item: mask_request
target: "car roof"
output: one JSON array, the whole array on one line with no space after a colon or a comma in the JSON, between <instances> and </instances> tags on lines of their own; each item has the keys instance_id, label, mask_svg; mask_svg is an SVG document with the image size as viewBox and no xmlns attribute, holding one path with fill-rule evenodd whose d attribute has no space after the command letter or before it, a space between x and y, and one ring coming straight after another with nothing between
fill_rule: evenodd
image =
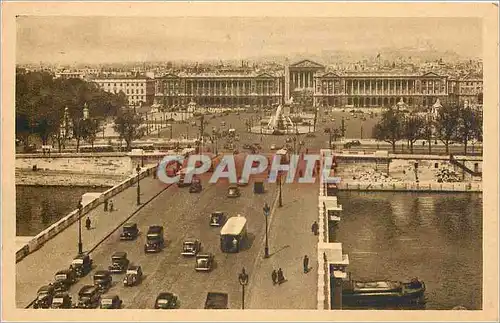
<instances>
[{"instance_id":1,"label":"car roof","mask_svg":"<svg viewBox=\"0 0 500 323\"><path fill-rule=\"evenodd\" d=\"M169 292L162 292L160 293L159 293L157 297L158 299L163 298L171 298L175 295L173 293Z\"/></svg>"},{"instance_id":2,"label":"car roof","mask_svg":"<svg viewBox=\"0 0 500 323\"><path fill-rule=\"evenodd\" d=\"M216 212L212 212L211 215L217 215L224 214L224 212L222 211L214 211Z\"/></svg>"},{"instance_id":3,"label":"car roof","mask_svg":"<svg viewBox=\"0 0 500 323\"><path fill-rule=\"evenodd\" d=\"M89 258L89 255L84 253L82 254L77 255L74 259L80 259Z\"/></svg>"},{"instance_id":4,"label":"car roof","mask_svg":"<svg viewBox=\"0 0 500 323\"><path fill-rule=\"evenodd\" d=\"M201 254L199 254L198 253L197 258L206 258L211 257L214 255L211 253L205 253Z\"/></svg>"},{"instance_id":5,"label":"car roof","mask_svg":"<svg viewBox=\"0 0 500 323\"><path fill-rule=\"evenodd\" d=\"M133 227L137 226L137 224L132 222L128 223L125 223L123 227Z\"/></svg>"},{"instance_id":6,"label":"car roof","mask_svg":"<svg viewBox=\"0 0 500 323\"><path fill-rule=\"evenodd\" d=\"M126 257L127 255L127 253L125 252L118 251L120 252L114 252L112 256L113 257Z\"/></svg>"},{"instance_id":7,"label":"car roof","mask_svg":"<svg viewBox=\"0 0 500 323\"><path fill-rule=\"evenodd\" d=\"M120 297L116 294L105 294L100 297L103 299L111 299L118 298Z\"/></svg>"},{"instance_id":8,"label":"car roof","mask_svg":"<svg viewBox=\"0 0 500 323\"><path fill-rule=\"evenodd\" d=\"M57 270L56 275L59 274L67 274L72 273L72 270L68 269L63 269L58 271Z\"/></svg>"},{"instance_id":9,"label":"car roof","mask_svg":"<svg viewBox=\"0 0 500 323\"><path fill-rule=\"evenodd\" d=\"M43 285L45 286L41 286L38 290L38 292L43 291L48 291L52 289L53 289L55 288L51 285Z\"/></svg>"},{"instance_id":10,"label":"car roof","mask_svg":"<svg viewBox=\"0 0 500 323\"><path fill-rule=\"evenodd\" d=\"M110 275L110 272L107 270L98 270L94 273L94 277L96 275Z\"/></svg>"},{"instance_id":11,"label":"car roof","mask_svg":"<svg viewBox=\"0 0 500 323\"><path fill-rule=\"evenodd\" d=\"M70 295L66 292L57 292L54 296L54 298L59 298L68 296Z\"/></svg>"},{"instance_id":12,"label":"car roof","mask_svg":"<svg viewBox=\"0 0 500 323\"><path fill-rule=\"evenodd\" d=\"M85 285L79 290L79 294L90 291L98 289L97 288L97 287L93 285Z\"/></svg>"},{"instance_id":13,"label":"car roof","mask_svg":"<svg viewBox=\"0 0 500 323\"><path fill-rule=\"evenodd\" d=\"M141 267L138 265L132 265L128 267L128 270L137 270Z\"/></svg>"},{"instance_id":14,"label":"car roof","mask_svg":"<svg viewBox=\"0 0 500 323\"><path fill-rule=\"evenodd\" d=\"M148 230L150 232L158 232L164 229L162 228L164 227L157 225L151 225Z\"/></svg>"},{"instance_id":15,"label":"car roof","mask_svg":"<svg viewBox=\"0 0 500 323\"><path fill-rule=\"evenodd\" d=\"M234 185L232 185L227 188L229 189L238 189L238 187Z\"/></svg>"}]
</instances>

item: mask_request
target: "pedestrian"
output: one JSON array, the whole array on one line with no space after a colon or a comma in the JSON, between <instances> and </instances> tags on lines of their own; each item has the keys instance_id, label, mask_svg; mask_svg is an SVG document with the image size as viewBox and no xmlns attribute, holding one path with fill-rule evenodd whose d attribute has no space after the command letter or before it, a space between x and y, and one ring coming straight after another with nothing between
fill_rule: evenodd
<instances>
[{"instance_id":1,"label":"pedestrian","mask_svg":"<svg viewBox=\"0 0 500 323\"><path fill-rule=\"evenodd\" d=\"M277 273L278 279L278 283L281 284L285 281L284 275L282 270L283 269L279 268Z\"/></svg>"},{"instance_id":2,"label":"pedestrian","mask_svg":"<svg viewBox=\"0 0 500 323\"><path fill-rule=\"evenodd\" d=\"M308 273L309 269L308 263L309 265L309 259L307 255L305 255L303 261L304 273Z\"/></svg>"},{"instance_id":3,"label":"pedestrian","mask_svg":"<svg viewBox=\"0 0 500 323\"><path fill-rule=\"evenodd\" d=\"M319 226L317 222L315 220L314 223L312 225L311 229L314 235L318 235Z\"/></svg>"},{"instance_id":4,"label":"pedestrian","mask_svg":"<svg viewBox=\"0 0 500 323\"><path fill-rule=\"evenodd\" d=\"M114 207L113 202L110 198L109 203L109 210L110 212L114 211Z\"/></svg>"},{"instance_id":5,"label":"pedestrian","mask_svg":"<svg viewBox=\"0 0 500 323\"><path fill-rule=\"evenodd\" d=\"M91 225L91 221L89 217L87 217L86 220L86 226L87 230L90 230Z\"/></svg>"},{"instance_id":6,"label":"pedestrian","mask_svg":"<svg viewBox=\"0 0 500 323\"><path fill-rule=\"evenodd\" d=\"M104 211L107 212L108 210L108 202L109 204L108 200L105 200L104 205Z\"/></svg>"},{"instance_id":7,"label":"pedestrian","mask_svg":"<svg viewBox=\"0 0 500 323\"><path fill-rule=\"evenodd\" d=\"M273 269L271 277L272 277L273 285L277 285L276 284L278 281L278 275L275 269Z\"/></svg>"}]
</instances>

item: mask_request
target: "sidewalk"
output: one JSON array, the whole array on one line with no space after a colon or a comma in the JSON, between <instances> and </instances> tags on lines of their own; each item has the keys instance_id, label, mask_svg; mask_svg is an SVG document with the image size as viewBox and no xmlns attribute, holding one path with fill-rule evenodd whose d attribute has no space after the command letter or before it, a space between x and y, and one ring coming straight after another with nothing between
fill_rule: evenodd
<instances>
[{"instance_id":1,"label":"sidewalk","mask_svg":"<svg viewBox=\"0 0 500 323\"><path fill-rule=\"evenodd\" d=\"M317 209L319 189L317 184L285 184L283 188L283 208L277 207L269 225L269 247L270 259L261 258L257 261L255 272L249 273L250 281L247 295L246 308L253 309L317 309L317 243L318 239L311 231L311 225L317 218ZM273 268L277 270L280 266L287 281L281 285L273 286L271 275ZM309 258L309 271L306 275L303 271L303 257L307 254Z\"/></svg>"},{"instance_id":2,"label":"sidewalk","mask_svg":"<svg viewBox=\"0 0 500 323\"><path fill-rule=\"evenodd\" d=\"M39 287L53 281L55 273L59 270L68 268L78 251L78 221L46 243L38 250L16 264L16 306L24 308L36 297L36 293ZM87 251L93 247L128 217L137 210L136 199L137 183L112 198L114 206L114 212L104 212L103 204L92 210L87 214L92 222L91 230L85 229L85 222L86 216L82 217L82 236L83 250ZM151 176L140 180L141 200L143 204L167 186Z\"/></svg>"}]
</instances>

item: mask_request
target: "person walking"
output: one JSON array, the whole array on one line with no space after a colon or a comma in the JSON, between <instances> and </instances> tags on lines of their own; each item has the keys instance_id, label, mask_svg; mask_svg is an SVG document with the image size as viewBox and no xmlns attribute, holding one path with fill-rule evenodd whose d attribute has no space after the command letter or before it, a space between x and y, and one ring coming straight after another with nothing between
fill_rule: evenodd
<instances>
[{"instance_id":1,"label":"person walking","mask_svg":"<svg viewBox=\"0 0 500 323\"><path fill-rule=\"evenodd\" d=\"M284 275L282 270L283 269L279 268L277 273L278 279L278 283L281 284L285 281Z\"/></svg>"},{"instance_id":2,"label":"person walking","mask_svg":"<svg viewBox=\"0 0 500 323\"><path fill-rule=\"evenodd\" d=\"M317 222L315 220L311 227L311 229L314 235L318 235L319 226Z\"/></svg>"},{"instance_id":3,"label":"person walking","mask_svg":"<svg viewBox=\"0 0 500 323\"><path fill-rule=\"evenodd\" d=\"M86 226L87 230L90 230L91 225L91 221L89 217L87 217L86 220Z\"/></svg>"},{"instance_id":4,"label":"person walking","mask_svg":"<svg viewBox=\"0 0 500 323\"><path fill-rule=\"evenodd\" d=\"M309 269L309 259L307 255L305 255L303 259L303 265L304 273L308 273Z\"/></svg>"},{"instance_id":5,"label":"person walking","mask_svg":"<svg viewBox=\"0 0 500 323\"><path fill-rule=\"evenodd\" d=\"M113 202L110 198L109 203L109 210L110 212L114 211L114 207Z\"/></svg>"},{"instance_id":6,"label":"person walking","mask_svg":"<svg viewBox=\"0 0 500 323\"><path fill-rule=\"evenodd\" d=\"M109 204L108 200L105 200L104 205L104 211L107 212L108 210L108 202Z\"/></svg>"},{"instance_id":7,"label":"person walking","mask_svg":"<svg viewBox=\"0 0 500 323\"><path fill-rule=\"evenodd\" d=\"M278 275L275 269L273 269L271 276L272 277L273 285L277 285L276 284L278 281Z\"/></svg>"}]
</instances>

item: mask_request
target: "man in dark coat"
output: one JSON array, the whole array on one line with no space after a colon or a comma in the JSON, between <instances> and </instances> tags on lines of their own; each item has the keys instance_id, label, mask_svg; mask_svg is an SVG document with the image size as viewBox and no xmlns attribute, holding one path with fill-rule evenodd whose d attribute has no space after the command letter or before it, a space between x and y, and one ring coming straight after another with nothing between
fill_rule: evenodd
<instances>
[{"instance_id":1,"label":"man in dark coat","mask_svg":"<svg viewBox=\"0 0 500 323\"><path fill-rule=\"evenodd\" d=\"M86 226L87 230L90 230L91 225L91 221L89 217L87 217L86 222Z\"/></svg>"},{"instance_id":2,"label":"man in dark coat","mask_svg":"<svg viewBox=\"0 0 500 323\"><path fill-rule=\"evenodd\" d=\"M307 255L305 255L303 259L303 265L304 273L308 273L309 269L308 263L309 265L309 259Z\"/></svg>"},{"instance_id":3,"label":"man in dark coat","mask_svg":"<svg viewBox=\"0 0 500 323\"><path fill-rule=\"evenodd\" d=\"M278 277L278 283L280 284L284 282L285 280L283 272L281 268L279 268L277 273Z\"/></svg>"},{"instance_id":4,"label":"man in dark coat","mask_svg":"<svg viewBox=\"0 0 500 323\"><path fill-rule=\"evenodd\" d=\"M272 276L273 285L277 285L276 284L278 280L278 276L277 273L275 269L273 269L272 273L271 277Z\"/></svg>"},{"instance_id":5,"label":"man in dark coat","mask_svg":"<svg viewBox=\"0 0 500 323\"><path fill-rule=\"evenodd\" d=\"M314 235L318 235L319 226L317 222L315 220L314 223L312 225L311 229L314 234Z\"/></svg>"}]
</instances>

